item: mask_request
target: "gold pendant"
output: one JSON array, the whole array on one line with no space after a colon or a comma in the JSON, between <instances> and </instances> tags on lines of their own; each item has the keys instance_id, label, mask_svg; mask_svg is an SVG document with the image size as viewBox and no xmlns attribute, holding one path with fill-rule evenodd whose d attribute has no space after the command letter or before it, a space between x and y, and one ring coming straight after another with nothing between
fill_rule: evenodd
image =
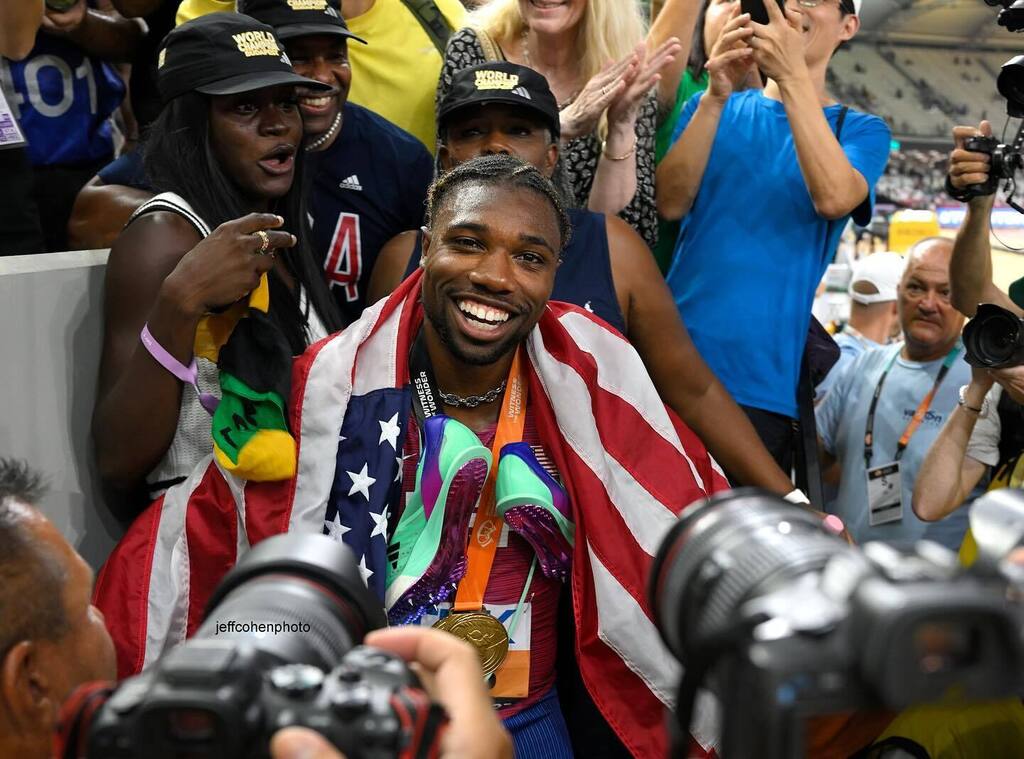
<instances>
[{"instance_id":1,"label":"gold pendant","mask_svg":"<svg viewBox=\"0 0 1024 759\"><path fill-rule=\"evenodd\" d=\"M509 647L509 637L503 625L492 615L484 611L469 611L465 612L454 612L435 623L433 627L443 630L471 644L477 651L485 677L489 677L501 666L507 655Z\"/></svg>"}]
</instances>

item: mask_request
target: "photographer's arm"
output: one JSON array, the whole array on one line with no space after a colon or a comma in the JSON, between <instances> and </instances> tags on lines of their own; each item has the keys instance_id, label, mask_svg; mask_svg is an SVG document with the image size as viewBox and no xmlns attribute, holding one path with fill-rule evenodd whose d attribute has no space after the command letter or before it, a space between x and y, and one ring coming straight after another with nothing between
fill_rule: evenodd
<instances>
[{"instance_id":1,"label":"photographer's arm","mask_svg":"<svg viewBox=\"0 0 1024 759\"><path fill-rule=\"evenodd\" d=\"M966 454L969 441L978 419L978 412L970 409L981 409L986 394L992 385L992 378L983 370L973 369L972 380L965 393L965 405L956 408L931 447L916 478L911 506L918 518L927 521L937 521L949 515L961 505L985 473L987 466ZM996 413L994 408L988 413Z\"/></svg>"},{"instance_id":2,"label":"photographer's arm","mask_svg":"<svg viewBox=\"0 0 1024 759\"><path fill-rule=\"evenodd\" d=\"M989 221L995 198L994 194L973 198L968 202L966 216L957 234L950 265L951 301L955 308L968 317L973 317L979 303L994 303L1020 315L1024 314L993 282L991 252L989 238ZM953 131L955 147L950 156L949 179L954 188L961 190L969 185L985 183L989 178L989 155L964 150L964 142L972 136L991 136L991 126L984 120L978 127L956 126Z\"/></svg>"}]
</instances>

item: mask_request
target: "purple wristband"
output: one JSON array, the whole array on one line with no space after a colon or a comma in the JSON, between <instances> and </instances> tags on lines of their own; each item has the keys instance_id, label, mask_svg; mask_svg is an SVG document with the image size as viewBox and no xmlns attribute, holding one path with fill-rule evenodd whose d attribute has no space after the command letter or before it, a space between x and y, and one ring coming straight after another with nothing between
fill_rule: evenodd
<instances>
[{"instance_id":1,"label":"purple wristband","mask_svg":"<svg viewBox=\"0 0 1024 759\"><path fill-rule=\"evenodd\" d=\"M201 404L208 413L213 414L220 401L214 396L200 391L197 382L198 375L197 362L194 356L188 368L168 352L152 335L146 322L141 330L140 338L143 345L154 359L168 371L184 383L191 384L195 389Z\"/></svg>"}]
</instances>

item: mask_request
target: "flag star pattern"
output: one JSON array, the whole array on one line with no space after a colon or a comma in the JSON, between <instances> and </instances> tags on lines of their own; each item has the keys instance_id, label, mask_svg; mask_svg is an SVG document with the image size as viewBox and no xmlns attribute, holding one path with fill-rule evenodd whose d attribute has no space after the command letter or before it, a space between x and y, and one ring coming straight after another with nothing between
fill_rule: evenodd
<instances>
[{"instance_id":1,"label":"flag star pattern","mask_svg":"<svg viewBox=\"0 0 1024 759\"><path fill-rule=\"evenodd\" d=\"M352 486L349 492L350 496L357 492L361 493L368 502L370 500L369 491L369 487L375 483L377 479L368 475L368 463L364 462L361 470L357 473L346 471L346 474L352 479Z\"/></svg>"},{"instance_id":2,"label":"flag star pattern","mask_svg":"<svg viewBox=\"0 0 1024 759\"><path fill-rule=\"evenodd\" d=\"M343 438L337 449L334 481L328 501L325 517L326 533L344 542L360 560L360 570L369 588L383 598L385 573L374 570L385 565L387 548L389 505L398 494L401 484L395 480L394 470L402 471L396 460L396 451L384 443L382 436L385 426L393 422L398 426L397 439L404 439L404 425L409 415L410 395L401 388L387 388L352 397L341 432Z\"/></svg>"},{"instance_id":3,"label":"flag star pattern","mask_svg":"<svg viewBox=\"0 0 1024 759\"><path fill-rule=\"evenodd\" d=\"M400 426L397 421L398 416L397 412L388 421L380 420L378 422L381 430L379 444L387 441L390 445L393 451L397 451L398 447L397 439L400 432Z\"/></svg>"}]
</instances>

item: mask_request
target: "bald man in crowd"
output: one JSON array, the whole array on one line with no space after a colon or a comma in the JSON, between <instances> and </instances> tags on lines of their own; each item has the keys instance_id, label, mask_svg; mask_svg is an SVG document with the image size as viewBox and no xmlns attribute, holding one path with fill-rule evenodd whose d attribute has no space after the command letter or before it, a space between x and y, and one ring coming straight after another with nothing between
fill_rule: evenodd
<instances>
[{"instance_id":1,"label":"bald man in crowd","mask_svg":"<svg viewBox=\"0 0 1024 759\"><path fill-rule=\"evenodd\" d=\"M964 317L951 306L949 268L953 242L948 238L928 238L917 243L908 254L906 269L898 287L898 309L905 342L866 350L844 371L817 410L817 423L823 455L823 469L835 465L828 473L838 477L839 497L825 508L841 517L855 541L883 540L904 548L921 539L931 539L957 551L967 527L967 512L958 512L939 522L923 522L911 510L911 494L920 465L945 422L957 406L960 388L970 381L970 368L964 360L960 334Z\"/></svg>"},{"instance_id":2,"label":"bald man in crowd","mask_svg":"<svg viewBox=\"0 0 1024 759\"><path fill-rule=\"evenodd\" d=\"M79 684L96 680L113 680L116 673L114 648L100 612L91 603L93 571L47 518L35 506L42 494L41 478L20 462L0 458L0 756L24 759L49 759L60 705Z\"/></svg>"}]
</instances>

